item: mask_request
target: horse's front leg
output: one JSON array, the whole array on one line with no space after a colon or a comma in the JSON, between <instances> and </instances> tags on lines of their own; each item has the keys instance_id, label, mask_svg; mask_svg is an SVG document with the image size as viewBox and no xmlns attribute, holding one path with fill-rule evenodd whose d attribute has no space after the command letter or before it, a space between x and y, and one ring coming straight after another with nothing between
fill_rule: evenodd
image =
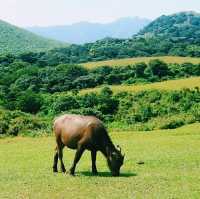
<instances>
[{"instance_id":1,"label":"horse's front leg","mask_svg":"<svg viewBox=\"0 0 200 199\"><path fill-rule=\"evenodd\" d=\"M75 171L76 165L80 159L85 149L83 146L78 146L78 148L76 152L72 167L70 169L70 174L73 175L74 175Z\"/></svg>"},{"instance_id":2,"label":"horse's front leg","mask_svg":"<svg viewBox=\"0 0 200 199\"><path fill-rule=\"evenodd\" d=\"M96 166L96 157L97 151L93 150L95 151L91 151L92 167L92 171L93 175L97 175L98 173Z\"/></svg>"}]
</instances>

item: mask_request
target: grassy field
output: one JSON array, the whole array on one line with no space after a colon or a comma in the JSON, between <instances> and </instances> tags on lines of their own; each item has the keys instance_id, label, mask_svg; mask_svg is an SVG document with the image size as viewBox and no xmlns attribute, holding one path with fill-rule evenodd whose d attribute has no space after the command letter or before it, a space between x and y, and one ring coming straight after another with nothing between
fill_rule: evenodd
<instances>
[{"instance_id":1,"label":"grassy field","mask_svg":"<svg viewBox=\"0 0 200 199\"><path fill-rule=\"evenodd\" d=\"M190 78L174 80L170 80L161 82L152 83L148 84L136 85L113 85L109 86L112 90L115 93L124 91L131 92L136 92L144 90L150 90L154 89L161 90L179 90L185 88L191 88L200 87L200 77L194 77ZM102 88L103 86L94 88L86 89L84 89L79 93L84 94L90 92L99 92Z\"/></svg>"},{"instance_id":2,"label":"grassy field","mask_svg":"<svg viewBox=\"0 0 200 199\"><path fill-rule=\"evenodd\" d=\"M104 159L102 155L98 154L97 166L100 172L99 177L91 176L90 169L90 155L88 151L82 158L77 169L77 177L72 177L67 174L57 173L59 174L53 174L51 169L54 149L54 137L22 138L23 137L12 138L6 138L0 139L0 198L20 199L31 198L43 199L48 198L59 199L63 198L86 199L94 198L101 199L106 198L117 199L121 199L125 198L130 199L168 199L172 198L181 199L198 199L200 195L200 135L200 123L173 130L157 131L145 133L146 132L112 132L111 136L115 144L120 144L123 150L126 154L124 167L123 165L120 177L111 177ZM74 151L66 150L64 154L64 158L67 169L73 160ZM137 161L144 161L144 165L138 165Z\"/></svg>"},{"instance_id":3,"label":"grassy field","mask_svg":"<svg viewBox=\"0 0 200 199\"><path fill-rule=\"evenodd\" d=\"M200 62L200 58L183 57L173 56L164 56L160 57L143 57L131 58L119 59L103 61L94 62L90 62L81 64L82 65L89 69L91 69L100 66L106 66L104 65L111 66L125 66L133 64L140 62L143 62L148 63L150 60L155 59L159 59L167 63L179 63L179 64L183 63L188 62L196 64L199 64Z\"/></svg>"}]
</instances>

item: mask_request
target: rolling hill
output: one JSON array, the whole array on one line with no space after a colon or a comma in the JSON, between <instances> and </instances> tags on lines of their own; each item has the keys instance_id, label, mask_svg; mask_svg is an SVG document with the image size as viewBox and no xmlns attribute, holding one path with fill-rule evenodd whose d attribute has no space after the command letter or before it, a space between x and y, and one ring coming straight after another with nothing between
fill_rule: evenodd
<instances>
[{"instance_id":1,"label":"rolling hill","mask_svg":"<svg viewBox=\"0 0 200 199\"><path fill-rule=\"evenodd\" d=\"M133 34L134 34L138 33L141 29L150 23L150 20L136 17L132 18L129 17L125 18L121 18L113 22L104 24L98 23L81 22L70 25L61 26L39 27L30 27L26 29L28 30L39 35L53 39L70 43L79 44L87 43L102 39L106 37L123 38L131 38Z\"/></svg>"},{"instance_id":2,"label":"rolling hill","mask_svg":"<svg viewBox=\"0 0 200 199\"><path fill-rule=\"evenodd\" d=\"M33 51L31 52L36 52L48 50L57 47L63 47L68 45L63 43L48 39L38 36L30 32L12 25L8 23L1 20L0 21L0 54L6 54L10 53L13 54L18 54Z\"/></svg>"}]
</instances>

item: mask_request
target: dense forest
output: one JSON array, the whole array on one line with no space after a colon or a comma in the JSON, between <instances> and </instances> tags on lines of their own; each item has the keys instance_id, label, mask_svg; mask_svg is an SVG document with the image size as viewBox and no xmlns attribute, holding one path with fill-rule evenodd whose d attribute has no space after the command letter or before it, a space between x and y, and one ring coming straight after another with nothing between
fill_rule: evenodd
<instances>
[{"instance_id":1,"label":"dense forest","mask_svg":"<svg viewBox=\"0 0 200 199\"><path fill-rule=\"evenodd\" d=\"M64 92L74 90L78 90L86 88L93 88L100 85L107 84L107 85L120 84L148 83L193 76L200 76L200 64L185 63L181 64L167 64L164 62L156 59L149 62L148 64L144 63L137 63L133 65L129 65L120 67L116 67L104 66L92 69L87 69L80 65L74 64L62 64L55 66L47 66L43 67L28 63L21 60L15 60L13 57L5 56L0 58L0 74L2 78L0 80L1 90L9 97L10 93L16 96L25 90L30 89L37 93L41 92L46 93ZM13 100L9 99L10 103Z\"/></svg>"},{"instance_id":2,"label":"dense forest","mask_svg":"<svg viewBox=\"0 0 200 199\"><path fill-rule=\"evenodd\" d=\"M106 86L100 93L94 93L80 94L79 91L86 88L92 88L102 85L141 84L181 78L185 78L193 76L200 76L200 64L184 63L180 64L174 63L168 64L158 59L152 60L148 63L139 63L117 67L102 66L92 69L87 69L80 64L84 62L129 57L142 56L163 55L200 56L200 30L199 21L200 17L197 13L185 12L169 16L163 16L153 22L142 31L131 39L116 39L108 38L92 43L81 45L73 45L63 48L57 48L49 51L36 53L30 52L14 55L9 54L0 56L0 108L1 106L0 134L16 135L20 133L29 134L43 132L51 132L51 122L54 117L62 113L75 113L87 115L94 115L101 119L111 128L125 128L129 129L146 130L169 128L175 128L183 125L200 121L200 93L199 88L188 89L184 89L177 91L161 91L157 90L143 91L132 93L123 92L115 94Z\"/></svg>"}]
</instances>

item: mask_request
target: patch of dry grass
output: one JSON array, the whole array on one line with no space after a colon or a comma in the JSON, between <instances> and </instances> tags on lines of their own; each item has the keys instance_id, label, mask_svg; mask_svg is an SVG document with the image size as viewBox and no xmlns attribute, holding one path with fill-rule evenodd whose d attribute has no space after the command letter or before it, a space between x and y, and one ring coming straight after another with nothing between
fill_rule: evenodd
<instances>
[{"instance_id":1,"label":"patch of dry grass","mask_svg":"<svg viewBox=\"0 0 200 199\"><path fill-rule=\"evenodd\" d=\"M194 77L190 78L174 80L170 80L161 82L152 83L148 84L136 85L111 85L109 86L112 90L114 93L123 92L121 91L132 92L136 92L144 90L150 90L154 89L161 90L179 90L185 88L192 88L199 87L200 89L200 77ZM99 87L89 89L85 89L79 92L82 94L84 94L90 92L98 92L101 90L103 86Z\"/></svg>"},{"instance_id":2,"label":"patch of dry grass","mask_svg":"<svg viewBox=\"0 0 200 199\"><path fill-rule=\"evenodd\" d=\"M195 64L199 64L200 62L200 58L185 57L171 56L163 56L159 57L141 57L131 58L119 59L103 61L92 62L84 63L80 64L82 65L89 69L95 68L101 66L113 66L111 67L118 66L125 66L134 64L139 62L143 62L147 63L151 60L155 59L159 59L167 63L176 63L180 64L182 63L189 62Z\"/></svg>"}]
</instances>

